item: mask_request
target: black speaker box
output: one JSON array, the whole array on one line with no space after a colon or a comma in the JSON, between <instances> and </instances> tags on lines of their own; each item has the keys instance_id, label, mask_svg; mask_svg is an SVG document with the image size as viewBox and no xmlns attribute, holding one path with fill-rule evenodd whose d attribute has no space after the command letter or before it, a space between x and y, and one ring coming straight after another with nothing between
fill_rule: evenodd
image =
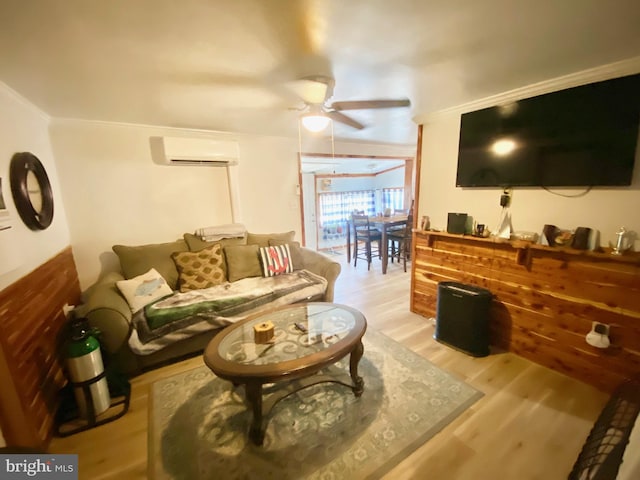
<instances>
[{"instance_id":1,"label":"black speaker box","mask_svg":"<svg viewBox=\"0 0 640 480\"><path fill-rule=\"evenodd\" d=\"M454 234L462 234L466 233L467 213L448 213L447 232Z\"/></svg>"},{"instance_id":2,"label":"black speaker box","mask_svg":"<svg viewBox=\"0 0 640 480\"><path fill-rule=\"evenodd\" d=\"M543 228L543 235L545 238L549 246L555 246L555 238L559 230L556 226L549 224L545 224Z\"/></svg>"},{"instance_id":3,"label":"black speaker box","mask_svg":"<svg viewBox=\"0 0 640 480\"><path fill-rule=\"evenodd\" d=\"M578 227L575 232L572 241L571 247L576 249L585 250L589 248L589 240L591 233L591 229L587 227Z\"/></svg>"},{"instance_id":4,"label":"black speaker box","mask_svg":"<svg viewBox=\"0 0 640 480\"><path fill-rule=\"evenodd\" d=\"M489 355L489 311L492 300L491 292L482 288L455 282L440 282L438 286L436 327L434 338L439 342L473 356L480 357Z\"/></svg>"}]
</instances>

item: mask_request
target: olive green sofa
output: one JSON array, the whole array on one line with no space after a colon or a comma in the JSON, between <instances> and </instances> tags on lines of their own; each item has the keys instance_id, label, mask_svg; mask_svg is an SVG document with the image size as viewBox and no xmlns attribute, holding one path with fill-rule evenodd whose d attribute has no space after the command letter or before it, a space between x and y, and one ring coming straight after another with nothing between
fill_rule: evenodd
<instances>
[{"instance_id":1,"label":"olive green sofa","mask_svg":"<svg viewBox=\"0 0 640 480\"><path fill-rule=\"evenodd\" d=\"M219 329L200 333L167 346L156 352L146 355L135 354L130 348L128 341L132 333L132 312L129 304L118 288L116 282L143 274L150 268L155 268L165 279L172 289L176 290L178 279L178 272L171 256L175 252L198 251L216 242L206 242L191 234L185 234L182 239L173 242L135 246L116 245L112 248L119 258L121 270L107 274L84 292L82 304L76 310L77 315L88 319L91 326L99 329L102 348L107 362L129 376L134 376L157 367L199 354ZM276 244L289 243L292 247L292 257L297 264L297 268L307 270L326 279L327 285L324 294L308 300L332 302L334 294L335 282L341 270L341 265L331 258L321 253L299 246L293 239L294 231L280 234L246 234L243 238L228 239L217 241L225 246L234 245L254 245L265 246Z\"/></svg>"}]
</instances>

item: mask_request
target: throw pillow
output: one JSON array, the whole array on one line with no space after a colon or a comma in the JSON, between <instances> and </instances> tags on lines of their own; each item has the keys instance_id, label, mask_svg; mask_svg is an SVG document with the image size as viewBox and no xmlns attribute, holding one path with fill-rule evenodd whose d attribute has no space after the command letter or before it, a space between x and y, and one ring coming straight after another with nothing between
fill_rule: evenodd
<instances>
[{"instance_id":1,"label":"throw pillow","mask_svg":"<svg viewBox=\"0 0 640 480\"><path fill-rule=\"evenodd\" d=\"M254 244L260 247L265 247L269 246L269 240L280 240L290 242L294 240L295 235L295 231L288 231L290 232L278 233L259 234L249 233L247 235L247 244Z\"/></svg>"},{"instance_id":2,"label":"throw pillow","mask_svg":"<svg viewBox=\"0 0 640 480\"><path fill-rule=\"evenodd\" d=\"M263 271L265 278L287 273L292 273L293 269L289 247L286 243L285 245L262 247L260 249L260 257Z\"/></svg>"},{"instance_id":3,"label":"throw pillow","mask_svg":"<svg viewBox=\"0 0 640 480\"><path fill-rule=\"evenodd\" d=\"M227 273L229 282L233 282L244 278L262 276L262 271L259 258L259 247L256 245L240 245L236 246L228 246L224 247L224 251L227 265Z\"/></svg>"},{"instance_id":4,"label":"throw pillow","mask_svg":"<svg viewBox=\"0 0 640 480\"><path fill-rule=\"evenodd\" d=\"M218 243L223 247L231 245L246 245L246 237L242 237L223 239L215 241L206 241L195 235L190 233L185 233L183 237L188 246L189 250L193 252L202 250L202 249L212 245Z\"/></svg>"},{"instance_id":5,"label":"throw pillow","mask_svg":"<svg viewBox=\"0 0 640 480\"><path fill-rule=\"evenodd\" d=\"M269 246L288 245L289 248L291 261L293 266L293 270L300 270L304 268L304 262L300 244L299 242L289 242L281 240L275 240L271 239L273 240L269 240Z\"/></svg>"},{"instance_id":6,"label":"throw pillow","mask_svg":"<svg viewBox=\"0 0 640 480\"><path fill-rule=\"evenodd\" d=\"M173 293L172 289L168 285L164 278L155 269L151 268L148 272L130 279L117 281L116 284L118 288L127 301L133 313L135 313L146 305L158 299Z\"/></svg>"},{"instance_id":7,"label":"throw pillow","mask_svg":"<svg viewBox=\"0 0 640 480\"><path fill-rule=\"evenodd\" d=\"M171 255L179 272L178 285L181 292L212 287L226 282L225 262L223 257L222 246L217 243L196 252L177 252Z\"/></svg>"},{"instance_id":8,"label":"throw pillow","mask_svg":"<svg viewBox=\"0 0 640 480\"><path fill-rule=\"evenodd\" d=\"M114 245L112 248L119 258L123 274L126 279L131 279L147 272L152 268L156 269L174 291L177 287L178 272L171 256L172 252L187 251L187 245L183 239L174 242L136 246Z\"/></svg>"}]
</instances>

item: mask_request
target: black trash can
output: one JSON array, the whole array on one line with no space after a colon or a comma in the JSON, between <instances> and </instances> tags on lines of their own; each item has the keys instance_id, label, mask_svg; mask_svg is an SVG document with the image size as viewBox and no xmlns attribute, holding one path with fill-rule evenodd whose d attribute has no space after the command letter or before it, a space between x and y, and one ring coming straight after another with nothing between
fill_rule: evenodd
<instances>
[{"instance_id":1,"label":"black trash can","mask_svg":"<svg viewBox=\"0 0 640 480\"><path fill-rule=\"evenodd\" d=\"M476 286L453 282L439 282L438 287L436 327L434 337L437 341L475 357L481 357L489 355L489 311L492 299L491 291Z\"/></svg>"}]
</instances>

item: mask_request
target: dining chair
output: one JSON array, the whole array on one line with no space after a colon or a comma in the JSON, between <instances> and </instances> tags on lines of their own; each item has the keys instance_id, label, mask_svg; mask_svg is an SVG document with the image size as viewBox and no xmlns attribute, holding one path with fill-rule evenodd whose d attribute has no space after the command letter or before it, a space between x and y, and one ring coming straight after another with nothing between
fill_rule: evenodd
<instances>
[{"instance_id":1,"label":"dining chair","mask_svg":"<svg viewBox=\"0 0 640 480\"><path fill-rule=\"evenodd\" d=\"M373 254L381 255L381 233L378 229L371 228L368 215L354 213L352 216L352 223L354 231L354 266L357 266L357 259L366 260L368 265L368 270L370 270ZM359 252L359 247L360 243L364 243L364 252ZM377 248L373 248L373 242L377 242Z\"/></svg>"},{"instance_id":2,"label":"dining chair","mask_svg":"<svg viewBox=\"0 0 640 480\"><path fill-rule=\"evenodd\" d=\"M402 257L404 271L407 272L406 265L407 259L410 259L411 251L411 245L413 222L413 216L411 212L407 218L405 225L402 229L388 232L388 238L391 250L390 255L393 263L393 258L397 255L398 264Z\"/></svg>"},{"instance_id":3,"label":"dining chair","mask_svg":"<svg viewBox=\"0 0 640 480\"><path fill-rule=\"evenodd\" d=\"M394 209L392 215L395 216L399 216L408 215L407 210L403 209ZM388 228L389 232L393 231L397 231L404 230L405 226L403 225L399 225L401 226L392 226ZM390 247L391 249L391 244Z\"/></svg>"}]
</instances>

